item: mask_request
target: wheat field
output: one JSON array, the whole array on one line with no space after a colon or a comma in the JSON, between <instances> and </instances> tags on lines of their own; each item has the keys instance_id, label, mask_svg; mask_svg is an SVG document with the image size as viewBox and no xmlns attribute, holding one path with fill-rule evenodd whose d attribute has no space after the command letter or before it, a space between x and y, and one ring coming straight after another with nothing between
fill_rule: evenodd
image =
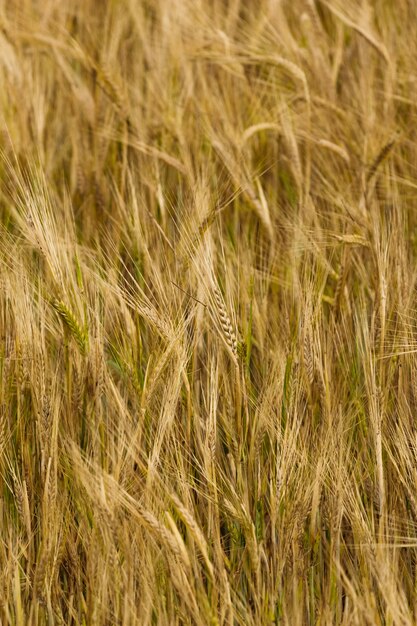
<instances>
[{"instance_id":1,"label":"wheat field","mask_svg":"<svg viewBox=\"0 0 417 626\"><path fill-rule=\"evenodd\" d=\"M6 626L270 626L405 626L417 623L417 4L407 0L0 0L0 624Z\"/></svg>"}]
</instances>

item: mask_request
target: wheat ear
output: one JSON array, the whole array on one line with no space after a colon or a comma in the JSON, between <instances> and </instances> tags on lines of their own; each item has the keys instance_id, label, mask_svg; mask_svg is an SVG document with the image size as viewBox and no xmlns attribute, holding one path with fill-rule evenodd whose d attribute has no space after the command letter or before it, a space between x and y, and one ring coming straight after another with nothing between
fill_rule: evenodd
<instances>
[{"instance_id":1,"label":"wheat ear","mask_svg":"<svg viewBox=\"0 0 417 626\"><path fill-rule=\"evenodd\" d=\"M229 316L226 309L221 293L218 287L214 283L213 288L213 292L218 314L219 316L222 329L227 344L230 349L236 364L238 360L238 347L236 335Z\"/></svg>"},{"instance_id":2,"label":"wheat ear","mask_svg":"<svg viewBox=\"0 0 417 626\"><path fill-rule=\"evenodd\" d=\"M85 354L87 350L88 336L86 328L81 325L72 311L62 300L56 300L53 301L53 306L60 316L64 324L68 329L75 340L82 354Z\"/></svg>"}]
</instances>

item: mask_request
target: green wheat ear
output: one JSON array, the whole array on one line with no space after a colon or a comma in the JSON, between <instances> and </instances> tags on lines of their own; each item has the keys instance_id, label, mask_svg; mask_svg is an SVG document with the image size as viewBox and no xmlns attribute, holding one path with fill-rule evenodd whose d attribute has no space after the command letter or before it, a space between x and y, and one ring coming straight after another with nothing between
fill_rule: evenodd
<instances>
[{"instance_id":1,"label":"green wheat ear","mask_svg":"<svg viewBox=\"0 0 417 626\"><path fill-rule=\"evenodd\" d=\"M247 346L245 341L238 341L237 344L237 352L239 356L240 357L244 359L246 358L247 354Z\"/></svg>"},{"instance_id":2,"label":"green wheat ear","mask_svg":"<svg viewBox=\"0 0 417 626\"><path fill-rule=\"evenodd\" d=\"M61 300L54 299L53 306L60 316L66 328L68 329L75 340L80 350L81 354L85 355L87 351L88 341L88 336L87 329L80 324L72 310Z\"/></svg>"}]
</instances>

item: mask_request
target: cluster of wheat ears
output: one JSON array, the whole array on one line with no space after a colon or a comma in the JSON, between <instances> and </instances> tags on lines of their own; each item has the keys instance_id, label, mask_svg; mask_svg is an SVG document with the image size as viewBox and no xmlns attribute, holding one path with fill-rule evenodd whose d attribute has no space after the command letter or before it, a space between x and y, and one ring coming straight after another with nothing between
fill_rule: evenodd
<instances>
[{"instance_id":1,"label":"cluster of wheat ears","mask_svg":"<svg viewBox=\"0 0 417 626\"><path fill-rule=\"evenodd\" d=\"M0 624L6 626L247 626L286 625L405 626L417 623L417 310L417 5L409 0L0 0Z\"/></svg>"}]
</instances>

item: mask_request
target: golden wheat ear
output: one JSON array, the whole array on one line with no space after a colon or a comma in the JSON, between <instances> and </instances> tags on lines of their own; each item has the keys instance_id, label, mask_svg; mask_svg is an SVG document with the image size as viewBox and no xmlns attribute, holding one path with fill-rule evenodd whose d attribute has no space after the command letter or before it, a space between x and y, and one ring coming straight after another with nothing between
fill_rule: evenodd
<instances>
[{"instance_id":1,"label":"golden wheat ear","mask_svg":"<svg viewBox=\"0 0 417 626\"><path fill-rule=\"evenodd\" d=\"M216 309L226 343L229 348L236 365L238 362L238 347L237 336L226 308L222 294L216 284L213 284L213 293Z\"/></svg>"}]
</instances>

